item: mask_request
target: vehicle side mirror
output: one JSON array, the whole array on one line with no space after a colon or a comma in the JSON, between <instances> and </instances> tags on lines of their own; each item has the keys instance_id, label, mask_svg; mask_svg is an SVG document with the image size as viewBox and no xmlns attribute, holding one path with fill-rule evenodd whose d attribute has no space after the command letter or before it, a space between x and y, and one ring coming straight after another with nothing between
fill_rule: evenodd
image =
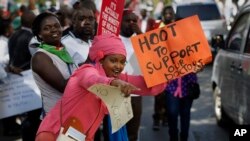
<instances>
[{"instance_id":1,"label":"vehicle side mirror","mask_svg":"<svg viewBox=\"0 0 250 141\"><path fill-rule=\"evenodd\" d=\"M220 49L224 49L225 47L225 42L223 36L224 35L219 34L221 35L216 35L212 37L211 43L212 47L216 49L216 50L220 48Z\"/></svg>"}]
</instances>

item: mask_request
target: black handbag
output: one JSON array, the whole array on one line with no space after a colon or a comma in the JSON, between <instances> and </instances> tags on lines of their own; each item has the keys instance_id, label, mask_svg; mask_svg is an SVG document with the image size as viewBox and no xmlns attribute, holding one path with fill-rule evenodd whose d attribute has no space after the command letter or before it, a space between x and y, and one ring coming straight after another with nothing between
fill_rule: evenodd
<instances>
[{"instance_id":1,"label":"black handbag","mask_svg":"<svg viewBox=\"0 0 250 141\"><path fill-rule=\"evenodd\" d=\"M200 87L198 83L189 83L187 86L187 96L192 99L198 99L200 95Z\"/></svg>"}]
</instances>

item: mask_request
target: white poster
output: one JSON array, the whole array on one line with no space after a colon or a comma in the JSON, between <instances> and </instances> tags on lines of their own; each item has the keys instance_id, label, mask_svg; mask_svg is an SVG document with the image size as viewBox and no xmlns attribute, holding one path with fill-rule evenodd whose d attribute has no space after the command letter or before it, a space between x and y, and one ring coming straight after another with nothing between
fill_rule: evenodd
<instances>
[{"instance_id":1,"label":"white poster","mask_svg":"<svg viewBox=\"0 0 250 141\"><path fill-rule=\"evenodd\" d=\"M101 98L103 100L107 107L111 118L112 129L112 133L116 132L117 131L122 127L131 119L132 119L133 115L131 103L131 97L124 97L123 94L118 87L111 86L109 85L100 84L96 84L87 89L91 92L95 94Z\"/></svg>"},{"instance_id":2,"label":"white poster","mask_svg":"<svg viewBox=\"0 0 250 141\"><path fill-rule=\"evenodd\" d=\"M19 114L36 109L41 108L42 104L40 92L33 78L33 76L31 70L27 70L27 71L22 72L22 76L14 74L9 73L7 77L1 80L0 87L0 119L11 116Z\"/></svg>"}]
</instances>

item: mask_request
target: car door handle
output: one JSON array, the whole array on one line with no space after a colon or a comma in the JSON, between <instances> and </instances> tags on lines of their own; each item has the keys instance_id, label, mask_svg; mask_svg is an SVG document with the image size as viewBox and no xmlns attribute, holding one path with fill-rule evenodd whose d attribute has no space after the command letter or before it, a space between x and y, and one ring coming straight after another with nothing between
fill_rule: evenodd
<instances>
[{"instance_id":1,"label":"car door handle","mask_svg":"<svg viewBox=\"0 0 250 141\"><path fill-rule=\"evenodd\" d=\"M233 71L234 71L234 69L236 68L233 61L230 66L230 70Z\"/></svg>"},{"instance_id":2,"label":"car door handle","mask_svg":"<svg viewBox=\"0 0 250 141\"><path fill-rule=\"evenodd\" d=\"M238 73L242 73L243 70L242 65L239 65L238 69L237 67Z\"/></svg>"}]
</instances>

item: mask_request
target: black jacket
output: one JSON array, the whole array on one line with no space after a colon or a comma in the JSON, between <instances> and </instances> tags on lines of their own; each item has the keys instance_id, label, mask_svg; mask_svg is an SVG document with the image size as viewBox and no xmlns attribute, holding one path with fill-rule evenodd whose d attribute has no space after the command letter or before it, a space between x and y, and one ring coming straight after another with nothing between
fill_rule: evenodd
<instances>
[{"instance_id":1,"label":"black jacket","mask_svg":"<svg viewBox=\"0 0 250 141\"><path fill-rule=\"evenodd\" d=\"M31 53L30 55L29 47L29 43L31 39L33 36L33 34L29 31L25 29L21 29L17 31L10 37L8 45L9 47L9 55L10 59L9 64L15 67L18 67L24 70L30 69Z\"/></svg>"}]
</instances>

